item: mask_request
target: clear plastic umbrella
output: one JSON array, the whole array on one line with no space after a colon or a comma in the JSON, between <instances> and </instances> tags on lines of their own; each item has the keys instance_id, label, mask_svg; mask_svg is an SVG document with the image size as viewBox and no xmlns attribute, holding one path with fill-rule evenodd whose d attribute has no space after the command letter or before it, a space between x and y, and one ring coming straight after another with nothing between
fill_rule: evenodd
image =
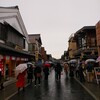
<instances>
[{"instance_id":1,"label":"clear plastic umbrella","mask_svg":"<svg viewBox=\"0 0 100 100\"><path fill-rule=\"evenodd\" d=\"M21 73L27 69L27 64L25 63L24 64L20 64L15 68L15 72L16 78L20 72Z\"/></svg>"},{"instance_id":2,"label":"clear plastic umbrella","mask_svg":"<svg viewBox=\"0 0 100 100\"><path fill-rule=\"evenodd\" d=\"M88 62L96 62L95 59L87 59L85 62L86 65Z\"/></svg>"},{"instance_id":3,"label":"clear plastic umbrella","mask_svg":"<svg viewBox=\"0 0 100 100\"><path fill-rule=\"evenodd\" d=\"M68 63L76 63L78 61L75 59L71 59L73 60L68 61Z\"/></svg>"}]
</instances>

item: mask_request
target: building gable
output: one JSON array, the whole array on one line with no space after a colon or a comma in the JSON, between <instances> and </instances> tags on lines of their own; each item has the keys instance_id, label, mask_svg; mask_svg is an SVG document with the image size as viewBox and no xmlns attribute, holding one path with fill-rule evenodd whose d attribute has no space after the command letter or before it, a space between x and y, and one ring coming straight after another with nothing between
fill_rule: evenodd
<instances>
[{"instance_id":1,"label":"building gable","mask_svg":"<svg viewBox=\"0 0 100 100\"><path fill-rule=\"evenodd\" d=\"M29 42L28 35L28 34L25 27L22 19L18 8L19 7L16 6L12 7L0 7L0 22L3 23L4 23L5 20L7 23L8 23L14 28L18 31L23 35L26 37L27 42Z\"/></svg>"}]
</instances>

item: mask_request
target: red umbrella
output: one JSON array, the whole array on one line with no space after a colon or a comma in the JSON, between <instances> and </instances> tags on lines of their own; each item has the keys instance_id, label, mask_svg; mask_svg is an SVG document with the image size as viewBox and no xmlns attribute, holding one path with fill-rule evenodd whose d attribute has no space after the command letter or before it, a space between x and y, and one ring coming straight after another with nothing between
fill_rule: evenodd
<instances>
[{"instance_id":1,"label":"red umbrella","mask_svg":"<svg viewBox=\"0 0 100 100\"><path fill-rule=\"evenodd\" d=\"M50 64L49 63L45 63L44 66L49 68L50 66Z\"/></svg>"}]
</instances>

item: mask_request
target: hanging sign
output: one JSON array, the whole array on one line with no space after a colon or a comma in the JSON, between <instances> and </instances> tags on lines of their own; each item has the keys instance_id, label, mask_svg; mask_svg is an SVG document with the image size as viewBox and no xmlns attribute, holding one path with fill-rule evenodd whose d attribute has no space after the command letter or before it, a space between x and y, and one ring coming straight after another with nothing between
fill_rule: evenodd
<instances>
[{"instance_id":1,"label":"hanging sign","mask_svg":"<svg viewBox=\"0 0 100 100\"><path fill-rule=\"evenodd\" d=\"M10 60L10 56L4 56L5 61L6 60Z\"/></svg>"},{"instance_id":2,"label":"hanging sign","mask_svg":"<svg viewBox=\"0 0 100 100\"><path fill-rule=\"evenodd\" d=\"M11 60L15 60L17 58L13 56L10 57Z\"/></svg>"},{"instance_id":3,"label":"hanging sign","mask_svg":"<svg viewBox=\"0 0 100 100\"><path fill-rule=\"evenodd\" d=\"M21 58L21 61L24 61L24 58Z\"/></svg>"}]
</instances>

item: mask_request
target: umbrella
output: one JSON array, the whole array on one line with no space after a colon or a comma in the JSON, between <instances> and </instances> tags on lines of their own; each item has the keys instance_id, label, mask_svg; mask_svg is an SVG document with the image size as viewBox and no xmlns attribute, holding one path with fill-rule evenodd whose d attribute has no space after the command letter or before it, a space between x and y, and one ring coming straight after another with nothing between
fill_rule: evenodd
<instances>
[{"instance_id":1,"label":"umbrella","mask_svg":"<svg viewBox=\"0 0 100 100\"><path fill-rule=\"evenodd\" d=\"M52 61L48 61L49 65L50 64L54 63Z\"/></svg>"},{"instance_id":2,"label":"umbrella","mask_svg":"<svg viewBox=\"0 0 100 100\"><path fill-rule=\"evenodd\" d=\"M96 60L96 62L100 62L100 55Z\"/></svg>"},{"instance_id":3,"label":"umbrella","mask_svg":"<svg viewBox=\"0 0 100 100\"><path fill-rule=\"evenodd\" d=\"M18 76L18 74L24 72L27 68L27 64L25 63L21 64L19 64L15 69L15 75Z\"/></svg>"},{"instance_id":4,"label":"umbrella","mask_svg":"<svg viewBox=\"0 0 100 100\"><path fill-rule=\"evenodd\" d=\"M85 62L86 65L88 62L97 62L93 59L87 59Z\"/></svg>"},{"instance_id":5,"label":"umbrella","mask_svg":"<svg viewBox=\"0 0 100 100\"><path fill-rule=\"evenodd\" d=\"M76 63L78 61L75 59L73 59L68 62L70 63Z\"/></svg>"},{"instance_id":6,"label":"umbrella","mask_svg":"<svg viewBox=\"0 0 100 100\"><path fill-rule=\"evenodd\" d=\"M45 64L44 66L49 68L50 66L50 64Z\"/></svg>"},{"instance_id":7,"label":"umbrella","mask_svg":"<svg viewBox=\"0 0 100 100\"><path fill-rule=\"evenodd\" d=\"M28 67L31 67L31 65L34 69L35 65L33 63L29 62L27 63Z\"/></svg>"},{"instance_id":8,"label":"umbrella","mask_svg":"<svg viewBox=\"0 0 100 100\"><path fill-rule=\"evenodd\" d=\"M50 64L47 60L44 65L44 66L49 68L50 66Z\"/></svg>"}]
</instances>

